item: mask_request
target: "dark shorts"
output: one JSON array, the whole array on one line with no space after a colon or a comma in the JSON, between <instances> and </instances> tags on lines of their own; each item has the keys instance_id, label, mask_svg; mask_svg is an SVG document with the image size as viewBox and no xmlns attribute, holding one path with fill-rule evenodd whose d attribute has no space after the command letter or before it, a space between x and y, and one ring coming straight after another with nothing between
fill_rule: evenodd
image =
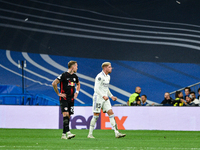
<instances>
[{"instance_id":1,"label":"dark shorts","mask_svg":"<svg viewBox=\"0 0 200 150\"><path fill-rule=\"evenodd\" d=\"M69 112L69 116L70 115L74 114L74 103L70 101L66 100L60 100L60 105L62 113L63 112Z\"/></svg>"}]
</instances>

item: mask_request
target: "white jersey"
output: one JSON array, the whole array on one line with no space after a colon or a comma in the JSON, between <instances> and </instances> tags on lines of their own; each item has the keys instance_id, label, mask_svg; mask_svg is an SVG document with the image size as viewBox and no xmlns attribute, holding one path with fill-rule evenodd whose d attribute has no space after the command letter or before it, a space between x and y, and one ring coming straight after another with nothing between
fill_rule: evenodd
<instances>
[{"instance_id":1,"label":"white jersey","mask_svg":"<svg viewBox=\"0 0 200 150\"><path fill-rule=\"evenodd\" d=\"M95 80L94 91L94 95L97 95L101 97L102 98L103 96L107 96L111 97L113 96L110 91L109 88L110 79L110 75L106 75L103 71L101 72L96 76Z\"/></svg>"},{"instance_id":2,"label":"white jersey","mask_svg":"<svg viewBox=\"0 0 200 150\"><path fill-rule=\"evenodd\" d=\"M194 104L200 104L200 101L199 100L195 98L193 101Z\"/></svg>"}]
</instances>

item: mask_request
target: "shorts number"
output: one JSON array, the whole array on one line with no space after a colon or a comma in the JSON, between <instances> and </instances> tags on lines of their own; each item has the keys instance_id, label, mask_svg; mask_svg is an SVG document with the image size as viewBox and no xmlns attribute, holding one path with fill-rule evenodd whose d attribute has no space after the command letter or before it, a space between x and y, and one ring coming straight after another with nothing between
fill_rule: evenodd
<instances>
[{"instance_id":1,"label":"shorts number","mask_svg":"<svg viewBox=\"0 0 200 150\"><path fill-rule=\"evenodd\" d=\"M74 107L71 107L71 113L74 113Z\"/></svg>"},{"instance_id":2,"label":"shorts number","mask_svg":"<svg viewBox=\"0 0 200 150\"><path fill-rule=\"evenodd\" d=\"M96 108L101 108L101 103L96 103Z\"/></svg>"}]
</instances>

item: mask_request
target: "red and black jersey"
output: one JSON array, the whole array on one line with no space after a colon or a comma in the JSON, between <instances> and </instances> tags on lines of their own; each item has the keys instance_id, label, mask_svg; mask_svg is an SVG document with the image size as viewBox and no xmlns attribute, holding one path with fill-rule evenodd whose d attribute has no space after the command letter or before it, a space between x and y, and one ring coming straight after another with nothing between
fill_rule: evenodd
<instances>
[{"instance_id":1,"label":"red and black jersey","mask_svg":"<svg viewBox=\"0 0 200 150\"><path fill-rule=\"evenodd\" d=\"M75 100L73 99L74 97L75 90L75 86L79 81L78 76L75 74L71 74L67 72L62 73L59 77L58 75L57 79L60 81L60 91L61 93L65 93L67 96L68 97L63 99L67 100ZM61 101L61 96L60 99Z\"/></svg>"}]
</instances>

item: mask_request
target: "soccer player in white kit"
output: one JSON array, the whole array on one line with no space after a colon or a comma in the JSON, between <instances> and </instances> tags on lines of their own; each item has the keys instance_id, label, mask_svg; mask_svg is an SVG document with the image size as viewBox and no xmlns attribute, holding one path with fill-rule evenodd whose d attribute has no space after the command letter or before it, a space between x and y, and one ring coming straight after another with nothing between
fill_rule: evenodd
<instances>
[{"instance_id":1,"label":"soccer player in white kit","mask_svg":"<svg viewBox=\"0 0 200 150\"><path fill-rule=\"evenodd\" d=\"M109 97L114 101L118 100L117 99L117 97L113 96L108 87L109 86L110 78L109 73L113 72L112 71L111 63L109 62L104 62L102 65L102 72L101 72L96 76L95 81L94 89L93 102L93 112L94 114L92 119L91 119L89 132L88 137L89 138L94 138L93 133L94 128L97 121L99 117L101 110L102 109L105 114L105 112L108 114L110 121L115 133L115 137L118 138L125 137L126 135L119 132L117 126L114 116L114 115L109 98Z\"/></svg>"}]
</instances>

